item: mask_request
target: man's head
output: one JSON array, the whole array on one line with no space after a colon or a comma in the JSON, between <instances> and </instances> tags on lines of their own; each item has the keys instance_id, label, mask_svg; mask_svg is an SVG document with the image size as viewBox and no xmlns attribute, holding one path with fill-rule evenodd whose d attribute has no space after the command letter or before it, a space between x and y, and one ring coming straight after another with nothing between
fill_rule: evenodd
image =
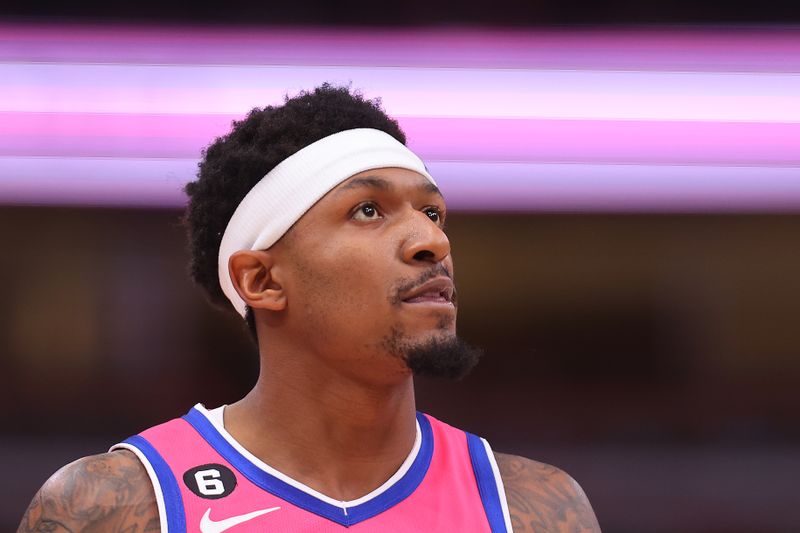
<instances>
[{"instance_id":1,"label":"man's head","mask_svg":"<svg viewBox=\"0 0 800 533\"><path fill-rule=\"evenodd\" d=\"M385 115L378 104L349 91L326 85L288 100L281 106L252 111L230 134L215 141L206 151L197 180L186 187L190 200L187 218L191 242L193 276L217 305L230 307L229 298L242 310L247 303L249 323L262 337L279 334L290 339L307 352L335 354L331 364L360 362L384 375L393 360L396 370L455 376L463 374L477 359L477 351L467 348L455 335L455 294L452 285L453 268L449 243L443 231L445 208L443 198L420 162L405 164L405 139L396 122ZM401 163L396 166L371 166L367 171L343 175L309 210L301 209L289 230L263 248L237 245L229 260L224 242L218 277L218 258L224 233L230 242L229 220L237 210L232 226L242 217L236 208L241 204L269 223L269 213L258 213L261 203L253 203L253 188L270 191L270 181L286 164L285 159L296 160L311 150L363 128L381 131L397 140L382 141L382 133L375 132L378 143L396 144ZM227 283L229 274L232 287L225 296L219 282ZM289 203L301 194L287 196ZM263 178L281 162L279 169Z\"/></svg>"}]
</instances>

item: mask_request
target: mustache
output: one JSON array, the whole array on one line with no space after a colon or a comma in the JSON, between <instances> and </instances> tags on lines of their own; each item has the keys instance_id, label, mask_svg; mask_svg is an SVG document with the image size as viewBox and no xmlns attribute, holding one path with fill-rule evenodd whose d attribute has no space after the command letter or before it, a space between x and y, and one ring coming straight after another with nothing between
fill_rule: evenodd
<instances>
[{"instance_id":1,"label":"mustache","mask_svg":"<svg viewBox=\"0 0 800 533\"><path fill-rule=\"evenodd\" d=\"M403 279L398 281L392 291L392 296L389 298L392 304L398 305L402 302L401 295L407 293L417 287L436 277L445 276L454 281L452 273L448 271L444 265L438 264L428 270L424 271L421 275L414 279ZM454 286L452 302L457 307L457 291Z\"/></svg>"}]
</instances>

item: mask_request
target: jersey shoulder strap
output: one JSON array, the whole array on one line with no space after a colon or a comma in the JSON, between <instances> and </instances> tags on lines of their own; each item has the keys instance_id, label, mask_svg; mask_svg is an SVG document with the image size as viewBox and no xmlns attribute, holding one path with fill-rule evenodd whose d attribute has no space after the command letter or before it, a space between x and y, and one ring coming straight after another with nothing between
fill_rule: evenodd
<instances>
[{"instance_id":1,"label":"jersey shoulder strap","mask_svg":"<svg viewBox=\"0 0 800 533\"><path fill-rule=\"evenodd\" d=\"M460 458L453 464L449 465L448 470L452 474L460 469L470 469L479 493L484 512L493 533L511 533L512 529L509 511L503 483L495 457L490 445L486 440L473 434L453 427L429 415L425 415L430 421L434 432L437 452L452 458Z\"/></svg>"},{"instance_id":2,"label":"jersey shoulder strap","mask_svg":"<svg viewBox=\"0 0 800 533\"><path fill-rule=\"evenodd\" d=\"M154 490L160 519L160 528L162 532L179 533L184 533L186 529L185 511L179 483L170 465L159 450L161 444L164 439L173 439L192 453L197 453L191 444L193 430L183 419L178 418L158 425L113 446L110 450L126 449L134 453L138 458L147 472Z\"/></svg>"}]
</instances>

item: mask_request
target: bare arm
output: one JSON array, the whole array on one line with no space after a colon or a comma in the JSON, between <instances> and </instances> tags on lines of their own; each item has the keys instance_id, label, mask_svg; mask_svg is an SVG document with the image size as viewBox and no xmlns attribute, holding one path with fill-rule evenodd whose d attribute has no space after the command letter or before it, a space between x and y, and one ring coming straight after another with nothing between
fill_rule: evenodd
<instances>
[{"instance_id":1,"label":"bare arm","mask_svg":"<svg viewBox=\"0 0 800 533\"><path fill-rule=\"evenodd\" d=\"M160 528L158 512L153 489L145 469L132 452L121 450L84 458L66 466L54 474L36 494L22 519L17 533L40 532L64 533L69 532L113 532L126 533L157 532Z\"/></svg>"},{"instance_id":2,"label":"bare arm","mask_svg":"<svg viewBox=\"0 0 800 533\"><path fill-rule=\"evenodd\" d=\"M499 453L495 455L504 485L514 533L528 532L545 533L565 532L574 533L600 533L600 528L591 506L584 492L574 479L564 472L555 467L521 457Z\"/></svg>"}]
</instances>

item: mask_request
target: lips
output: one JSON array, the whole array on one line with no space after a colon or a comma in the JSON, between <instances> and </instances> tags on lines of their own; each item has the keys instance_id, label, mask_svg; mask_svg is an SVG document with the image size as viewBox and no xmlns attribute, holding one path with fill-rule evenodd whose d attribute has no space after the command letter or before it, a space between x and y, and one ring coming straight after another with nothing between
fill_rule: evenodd
<instances>
[{"instance_id":1,"label":"lips","mask_svg":"<svg viewBox=\"0 0 800 533\"><path fill-rule=\"evenodd\" d=\"M451 279L444 277L437 277L413 289L401 297L402 302L414 304L421 303L430 303L453 304L454 296L454 286Z\"/></svg>"}]
</instances>

